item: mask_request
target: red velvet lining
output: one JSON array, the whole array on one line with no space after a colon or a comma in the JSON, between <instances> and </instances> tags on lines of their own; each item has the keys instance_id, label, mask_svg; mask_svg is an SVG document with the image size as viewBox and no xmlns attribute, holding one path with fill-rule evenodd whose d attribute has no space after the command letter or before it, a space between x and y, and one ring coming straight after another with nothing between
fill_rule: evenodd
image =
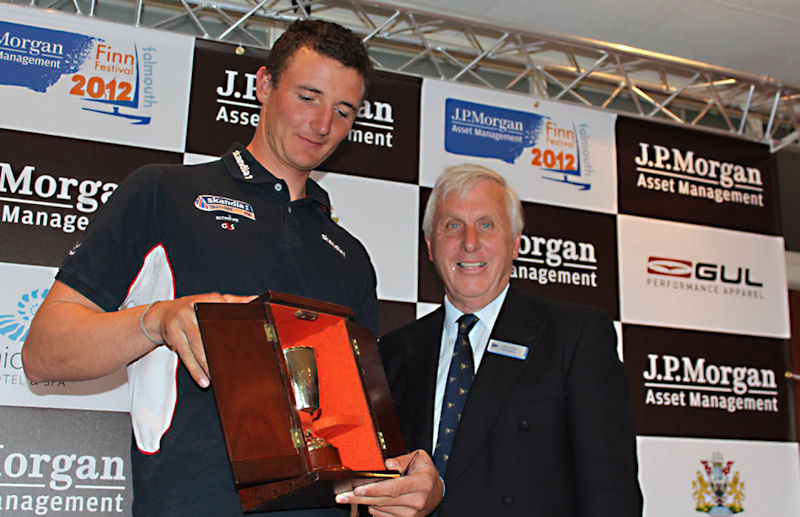
<instances>
[{"instance_id":1,"label":"red velvet lining","mask_svg":"<svg viewBox=\"0 0 800 517\"><path fill-rule=\"evenodd\" d=\"M317 365L320 397L320 415L313 423L312 431L338 448L343 465L353 470L384 470L383 457L370 414L353 350L343 318L319 312L317 320L311 321L295 317L296 308L273 304L271 306L282 349L298 346L307 346L314 349ZM300 413L303 421L307 421L307 417Z\"/></svg>"}]
</instances>

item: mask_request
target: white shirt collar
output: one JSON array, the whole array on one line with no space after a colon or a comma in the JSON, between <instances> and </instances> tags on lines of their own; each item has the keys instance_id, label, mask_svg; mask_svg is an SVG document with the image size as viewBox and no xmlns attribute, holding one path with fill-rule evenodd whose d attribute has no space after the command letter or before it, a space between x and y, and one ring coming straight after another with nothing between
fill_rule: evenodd
<instances>
[{"instance_id":1,"label":"white shirt collar","mask_svg":"<svg viewBox=\"0 0 800 517\"><path fill-rule=\"evenodd\" d=\"M506 286L500 294L492 301L481 309L474 313L479 318L479 322L483 324L489 331L493 328L507 293L510 284L506 284ZM446 294L444 300L444 307L445 311L444 322L444 329L455 329L457 320L465 313L457 309L450 301Z\"/></svg>"}]
</instances>

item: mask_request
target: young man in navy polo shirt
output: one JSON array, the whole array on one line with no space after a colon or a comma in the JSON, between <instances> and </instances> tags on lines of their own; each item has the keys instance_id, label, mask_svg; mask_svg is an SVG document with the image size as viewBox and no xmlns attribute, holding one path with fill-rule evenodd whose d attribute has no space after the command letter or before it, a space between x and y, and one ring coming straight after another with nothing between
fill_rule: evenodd
<instances>
[{"instance_id":1,"label":"young man in navy polo shirt","mask_svg":"<svg viewBox=\"0 0 800 517\"><path fill-rule=\"evenodd\" d=\"M335 24L317 21L295 21L274 45L266 65L257 72L257 95L262 104L261 119L249 146L234 145L219 161L193 166L147 166L133 173L117 190L63 264L32 325L23 350L24 369L31 380L82 380L104 376L127 364L131 394L135 515L241 515L208 375L208 367L193 307L196 302L242 303L267 290L283 291L353 307L357 322L377 331L376 276L363 245L331 220L328 194L309 177L310 171L330 155L349 132L368 87L370 65L366 50L351 32ZM442 485L429 456L423 452L405 476L358 489L376 512L388 515L429 514L441 499ZM404 469L412 457L408 455L387 461L388 468ZM300 511L304 515L328 514L342 509Z\"/></svg>"}]
</instances>

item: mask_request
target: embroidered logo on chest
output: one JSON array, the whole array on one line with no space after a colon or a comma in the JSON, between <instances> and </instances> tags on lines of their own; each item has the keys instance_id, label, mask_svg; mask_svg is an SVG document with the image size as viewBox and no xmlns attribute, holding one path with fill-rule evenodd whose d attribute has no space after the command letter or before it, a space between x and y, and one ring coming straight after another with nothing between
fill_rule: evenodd
<instances>
[{"instance_id":1,"label":"embroidered logo on chest","mask_svg":"<svg viewBox=\"0 0 800 517\"><path fill-rule=\"evenodd\" d=\"M194 205L197 209L208 212L219 211L245 217L252 220L256 220L252 205L242 201L220 196L207 194L199 195L195 200Z\"/></svg>"},{"instance_id":2,"label":"embroidered logo on chest","mask_svg":"<svg viewBox=\"0 0 800 517\"><path fill-rule=\"evenodd\" d=\"M322 239L332 247L344 257L346 258L346 254L345 251L325 234L323 234L325 233L321 234Z\"/></svg>"}]
</instances>

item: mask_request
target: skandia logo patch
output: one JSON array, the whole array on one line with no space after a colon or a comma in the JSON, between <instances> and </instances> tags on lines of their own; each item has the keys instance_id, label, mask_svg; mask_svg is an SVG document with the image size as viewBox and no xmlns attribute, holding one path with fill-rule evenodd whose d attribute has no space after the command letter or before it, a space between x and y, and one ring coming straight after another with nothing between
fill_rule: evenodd
<instances>
[{"instance_id":1,"label":"skandia logo patch","mask_svg":"<svg viewBox=\"0 0 800 517\"><path fill-rule=\"evenodd\" d=\"M199 209L206 212L219 211L225 212L245 217L255 221L254 210L250 204L242 201L220 196L205 194L207 195L199 195L194 202L194 206Z\"/></svg>"}]
</instances>

